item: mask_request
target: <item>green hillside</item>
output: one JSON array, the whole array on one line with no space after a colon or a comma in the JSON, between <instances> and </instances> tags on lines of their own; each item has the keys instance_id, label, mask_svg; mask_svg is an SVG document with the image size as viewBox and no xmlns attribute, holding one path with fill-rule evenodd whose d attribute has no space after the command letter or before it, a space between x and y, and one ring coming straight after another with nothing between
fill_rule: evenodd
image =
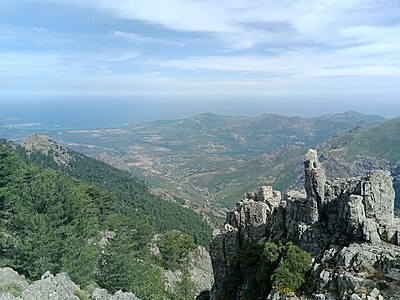
<instances>
[{"instance_id":1,"label":"green hillside","mask_svg":"<svg viewBox=\"0 0 400 300\"><path fill-rule=\"evenodd\" d=\"M120 211L129 212L133 211L143 213L159 233L169 230L180 230L193 236L197 243L207 247L211 236L211 228L203 219L201 215L188 208L183 207L176 203L163 200L150 193L148 187L143 181L136 178L128 172L117 169L105 163L69 149L66 150L71 157L71 161L66 164L59 164L53 159L54 155L51 152L47 155L37 151L29 153L21 146L15 144L15 150L21 157L24 161L44 167L52 168L63 172L81 181L88 183L93 183L102 187L115 194L117 201L116 205Z\"/></svg>"},{"instance_id":2,"label":"green hillside","mask_svg":"<svg viewBox=\"0 0 400 300\"><path fill-rule=\"evenodd\" d=\"M356 127L352 129L340 132L320 144L315 146L323 157L327 170L327 174L329 178L352 176L362 176L371 169L390 169L394 178L394 186L396 193L396 206L400 208L400 119L393 119L381 123ZM275 189L284 191L290 188L302 186L303 158L308 149L307 147L289 147L272 155L256 158L246 162L246 166L227 177L222 176L214 178L219 185L224 187L222 191L229 190L218 194L223 204L227 206L232 205L247 191L254 191L261 185L265 184L272 185ZM231 180L235 183L229 185Z\"/></svg>"},{"instance_id":3,"label":"green hillside","mask_svg":"<svg viewBox=\"0 0 400 300\"><path fill-rule=\"evenodd\" d=\"M392 119L394 120L387 121L381 124L362 130L353 134L351 138L347 141L346 148L346 158L349 160L353 160L360 156L364 156L377 157L386 159L392 163L397 163L400 159L400 119Z\"/></svg>"},{"instance_id":4,"label":"green hillside","mask_svg":"<svg viewBox=\"0 0 400 300\"><path fill-rule=\"evenodd\" d=\"M0 148L0 266L9 266L31 279L38 279L46 270L53 273L68 272L73 280L83 286L95 282L112 291L120 289L132 291L142 299L176 299L177 295L170 295L165 290L162 274L165 260L184 271L184 259L190 249L194 249L195 243L207 245L211 235L211 229L198 214L175 203L163 201L149 193L146 185L129 174L75 152L70 152L73 162L69 165L58 165L52 158L51 152L47 155L35 152L28 153L21 146L2 140ZM149 245L155 233L166 233L159 243L170 245L167 252L161 252L161 257L154 257L150 252ZM181 230L179 234L172 234L173 230ZM170 239L171 233L175 238Z\"/></svg>"}]
</instances>

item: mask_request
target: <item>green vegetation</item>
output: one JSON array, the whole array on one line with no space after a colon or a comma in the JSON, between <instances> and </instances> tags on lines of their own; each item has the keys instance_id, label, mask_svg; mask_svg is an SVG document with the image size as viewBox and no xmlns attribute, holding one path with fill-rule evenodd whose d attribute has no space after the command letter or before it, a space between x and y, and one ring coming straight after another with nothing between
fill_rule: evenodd
<instances>
[{"instance_id":1,"label":"green vegetation","mask_svg":"<svg viewBox=\"0 0 400 300\"><path fill-rule=\"evenodd\" d=\"M246 300L257 299L265 299L272 290L285 293L296 291L306 282L308 272L311 266L311 255L289 242L277 241L279 242L268 242L263 245L253 244L244 245L237 253L233 260L230 272L226 279L224 293L219 296L219 300L235 299L240 284L245 280L249 282L242 294L242 299Z\"/></svg>"},{"instance_id":2,"label":"green vegetation","mask_svg":"<svg viewBox=\"0 0 400 300\"><path fill-rule=\"evenodd\" d=\"M339 147L336 145L343 145L345 150L345 158L350 161L355 159L360 156L364 156L384 158L393 163L395 163L400 160L400 119L392 119L381 124L369 127L340 136L332 140L329 145L334 149Z\"/></svg>"},{"instance_id":3,"label":"green vegetation","mask_svg":"<svg viewBox=\"0 0 400 300\"><path fill-rule=\"evenodd\" d=\"M42 167L48 165L58 169L48 157L37 155L35 160L41 167L28 162L29 156L18 147L18 156L15 151L16 145L3 143L0 148L0 266L10 266L33 281L47 271L54 273L67 272L74 281L82 286L91 285L95 282L112 291L118 290L131 291L142 299L184 299L184 296L171 295L166 291L163 276L164 268L171 267L181 270L185 275L175 289L179 295L189 295L193 289L193 284L187 274L186 258L189 251L195 247L195 241L205 241L210 229L195 212L191 211L186 215L186 210L177 204L163 201L148 193L145 184L134 179L130 175L82 156L74 167L64 172ZM150 253L149 246L155 232L165 232L161 237L161 257L156 257ZM85 293L79 293L78 298L85 299ZM181 226L186 232L176 231Z\"/></svg>"},{"instance_id":4,"label":"green vegetation","mask_svg":"<svg viewBox=\"0 0 400 300\"><path fill-rule=\"evenodd\" d=\"M283 190L293 183L293 172L284 175L285 163L275 162L275 158L291 147L307 148L314 147L341 130L348 130L357 126L384 121L384 117L362 115L355 112L347 112L342 114L326 115L315 118L286 117L273 114L265 114L253 117L233 117L204 114L180 120L166 120L129 125L121 128L92 130L47 132L52 138L73 144L74 149L96 157L106 149L125 162L136 166L134 171L151 184L168 190L177 194L202 208L214 199L227 208L232 207L232 202L240 199L244 193L257 188L262 184L274 185L274 187ZM295 160L295 164L301 165L302 159L295 154L290 157L284 154L290 160Z\"/></svg>"},{"instance_id":5,"label":"green vegetation","mask_svg":"<svg viewBox=\"0 0 400 300\"><path fill-rule=\"evenodd\" d=\"M24 289L25 288L21 285L15 282L13 282L9 284L5 285L2 281L2 285L0 287L0 295L4 293L9 293L15 297L19 297L22 293Z\"/></svg>"},{"instance_id":6,"label":"green vegetation","mask_svg":"<svg viewBox=\"0 0 400 300\"><path fill-rule=\"evenodd\" d=\"M193 237L178 231L167 231L160 239L159 243L160 255L161 253L162 266L166 269L175 270L180 268L180 267L186 260L190 251L194 250L196 246L194 242Z\"/></svg>"},{"instance_id":7,"label":"green vegetation","mask_svg":"<svg viewBox=\"0 0 400 300\"><path fill-rule=\"evenodd\" d=\"M79 290L75 290L73 294L79 298L79 300L90 300L90 294L85 291Z\"/></svg>"},{"instance_id":8,"label":"green vegetation","mask_svg":"<svg viewBox=\"0 0 400 300\"><path fill-rule=\"evenodd\" d=\"M133 176L128 172L120 170L100 161L68 149L68 152L74 159L65 165L58 165L52 158L51 152L48 156L38 152L34 152L29 154L21 147L15 144L15 150L27 163L34 163L40 166L55 169L63 172L81 181L94 184L103 188L108 194L108 201L104 200L102 205L103 209L110 209L111 205L118 211L123 212L128 215L135 215L139 212L146 216L149 221L157 232L164 232L170 230L179 230L193 236L195 243L208 248L211 237L212 229L203 219L203 217L189 208L182 207L180 204L163 200L150 193L146 184ZM113 197L118 200L114 202Z\"/></svg>"},{"instance_id":9,"label":"green vegetation","mask_svg":"<svg viewBox=\"0 0 400 300\"><path fill-rule=\"evenodd\" d=\"M336 156L341 157L350 162L351 162L359 158L371 158L386 159L394 169L394 186L396 193L395 205L398 210L400 207L400 185L399 180L400 170L397 166L400 160L400 118L392 119L377 125L369 126L365 128L360 128L336 136L328 140L324 148Z\"/></svg>"},{"instance_id":10,"label":"green vegetation","mask_svg":"<svg viewBox=\"0 0 400 300\"><path fill-rule=\"evenodd\" d=\"M195 284L191 281L190 276L190 275L187 269L185 269L182 275L182 279L180 283L174 293L173 299L176 300L182 300L195 299L196 295L196 289Z\"/></svg>"},{"instance_id":11,"label":"green vegetation","mask_svg":"<svg viewBox=\"0 0 400 300\"><path fill-rule=\"evenodd\" d=\"M308 253L303 251L300 248L288 242L282 250L282 255L278 265L272 276L272 284L274 290L286 293L295 291L301 287L305 282L305 276L310 269L312 257ZM269 252L266 255L264 250L264 256L270 257Z\"/></svg>"},{"instance_id":12,"label":"green vegetation","mask_svg":"<svg viewBox=\"0 0 400 300\"><path fill-rule=\"evenodd\" d=\"M400 180L399 176L396 177L393 183L393 184L395 192L396 197L395 200L395 209L398 213L400 210Z\"/></svg>"}]
</instances>

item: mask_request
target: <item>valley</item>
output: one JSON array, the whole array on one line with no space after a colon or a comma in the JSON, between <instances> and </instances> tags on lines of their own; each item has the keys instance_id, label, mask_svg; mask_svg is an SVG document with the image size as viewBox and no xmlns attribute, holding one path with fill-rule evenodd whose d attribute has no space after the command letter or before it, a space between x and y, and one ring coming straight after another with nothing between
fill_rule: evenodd
<instances>
[{"instance_id":1,"label":"valley","mask_svg":"<svg viewBox=\"0 0 400 300\"><path fill-rule=\"evenodd\" d=\"M150 184L164 189L206 210L221 211L230 207L248 191L256 188L262 184L270 184L277 188L284 189L295 185L301 175L302 160L298 158L310 147L314 147L339 131L383 121L383 117L363 115L352 111L341 114L328 115L312 118L289 117L272 114L265 114L254 117L230 117L211 114L204 114L180 120L167 120L131 125L121 128L91 130L67 131L50 133L51 137L72 148L95 157L104 157L105 153L113 157L111 163L118 167L127 168ZM287 173L287 169L299 169L299 173Z\"/></svg>"},{"instance_id":2,"label":"valley","mask_svg":"<svg viewBox=\"0 0 400 300\"><path fill-rule=\"evenodd\" d=\"M374 138L390 139L390 132L398 130L398 124L394 121L385 134L368 133L370 129L376 130L373 124L385 122L385 118L373 115L365 115L352 111L346 113L326 115L312 118L290 117L273 114L264 114L254 117L234 117L205 114L178 120L165 120L127 125L121 128L57 131L47 131L41 132L70 148L101 160L123 170L128 170L151 185L164 190L180 199L196 210L212 212L223 217L225 209L230 207L247 192L265 184L271 185L280 190L302 186L302 157L309 148L317 148L322 156L329 156L335 165L328 166L328 178L361 174L370 169L383 167L395 170L396 163L399 158L396 149L396 135L388 145L390 152L376 149L360 142L381 145L387 145L383 140L375 142ZM366 157L375 158L374 163L370 162L364 163ZM19 132L14 138L20 138L24 133ZM390 163L385 164L384 159L390 159ZM353 153L359 153L359 157L354 157ZM347 165L346 168L336 166Z\"/></svg>"},{"instance_id":3,"label":"valley","mask_svg":"<svg viewBox=\"0 0 400 300\"><path fill-rule=\"evenodd\" d=\"M209 296L220 293L224 299L233 299L232 292L243 289L246 294L265 294L273 291L257 285L252 289L243 288L237 283L225 291L226 281L233 280L220 265L228 266L230 259L238 260L240 255L262 257L259 246L252 248L251 242L237 240L237 231L245 237L260 231L254 241L269 233L264 224L267 220L278 234L292 234L290 225L282 225L284 213L280 214L286 203L301 206L287 209L290 213L286 222L304 218L298 214L314 212L310 207L304 208L304 189L284 195L285 190L308 188L313 168L305 172L304 158L312 153L316 168L328 194L337 193L338 198L347 196L344 186L370 176L385 174L385 189L393 202L378 205L399 208L400 176L400 119L387 119L351 112L323 116L311 119L273 115L263 115L253 118L243 117L239 118L205 114L181 120L169 120L130 125L119 128L70 130L66 131L36 131L32 136L32 131L7 129L14 142L1 140L3 174L5 185L2 190L5 209L5 234L0 240L5 247L0 261L36 281L32 286L26 285L12 269L0 268L0 273L11 274L23 287L22 295L7 286L14 294L29 299L29 293L44 293L36 284L51 285L52 278L61 278L59 274L45 281L38 279L49 267L53 274L67 271L71 279L83 286L94 280L107 289L104 293L120 295L119 289L130 291L144 299L162 298L169 299L186 299L188 293L192 295L203 292ZM86 218L90 218L94 231L83 229L88 238L98 240L88 251L90 265L84 270L77 270L70 263L75 255L60 238L64 230L68 230ZM15 247L24 235L36 242L41 234L48 239L48 243L59 243L59 248L33 250ZM304 272L296 275L301 280L308 280L305 274L312 256L289 244L279 244L266 243L263 247L280 247L282 252L293 251L298 253L295 260L304 259ZM44 253L49 253L49 261L38 265L17 258L24 255L31 259ZM21 228L7 219L9 214L32 220ZM74 289L69 292L93 297L98 291L76 288L72 281ZM43 218L44 225L39 236L28 228L34 228L36 217ZM34 217L21 207L26 199L33 205ZM261 226L257 225L260 205L267 205ZM243 268L235 270L247 281L248 257ZM228 212L225 226L220 230L223 217L231 206L238 212ZM397 225L392 222L384 225L390 235ZM363 234L372 235L367 223L361 223ZM336 218L337 208L331 200L332 219ZM79 247L85 247L85 243L78 239L71 241ZM128 243L136 250L122 251ZM47 236L47 231L61 232L54 236ZM62 257L63 265L55 263L56 257ZM136 299L135 295L126 292L125 297ZM377 192L380 185L371 179L376 185L372 190ZM308 242L300 247L309 251ZM256 276L265 276L260 268ZM114 267L120 264L121 269L116 273ZM211 248L207 248L213 231ZM285 280L282 286L283 292L288 284ZM380 171L370 172L377 169L391 171L386 173ZM51 210L51 214L45 210L46 204ZM372 250L362 248L363 254ZM135 279L140 272L144 278ZM391 234L390 242L397 243ZM360 212L359 219L368 212ZM320 230L326 231L322 221ZM17 238L9 239L17 231ZM289 196L301 197L294 201ZM98 267L101 273L92 273ZM115 279L112 274L122 274ZM297 283L292 289L300 289ZM63 221L58 223L58 214ZM243 234L239 228L246 228Z\"/></svg>"}]
</instances>

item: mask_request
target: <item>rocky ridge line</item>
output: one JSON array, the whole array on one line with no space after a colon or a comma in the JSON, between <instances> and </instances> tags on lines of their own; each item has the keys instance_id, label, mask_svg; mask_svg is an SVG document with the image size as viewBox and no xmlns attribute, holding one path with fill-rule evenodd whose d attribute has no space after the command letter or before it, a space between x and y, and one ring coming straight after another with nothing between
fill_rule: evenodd
<instances>
[{"instance_id":1,"label":"rocky ridge line","mask_svg":"<svg viewBox=\"0 0 400 300\"><path fill-rule=\"evenodd\" d=\"M394 216L394 191L391 177L389 171L371 171L364 177L358 177L326 181L325 170L319 161L316 150L309 150L305 158L305 191L289 191L282 197L280 191L275 191L269 186L262 187L258 193L246 194L245 199L237 203L234 211L228 213L224 227L221 231L215 232L211 246L211 254L215 279L211 299L216 299L224 289L224 281L230 271L229 266L234 256L242 245L251 242L260 242L282 238L292 241L315 256L311 274L312 282L309 295L301 295L302 299L369 299L400 299L400 220ZM272 292L268 299L285 299L285 296ZM238 289L237 300L247 284L245 279Z\"/></svg>"}]
</instances>

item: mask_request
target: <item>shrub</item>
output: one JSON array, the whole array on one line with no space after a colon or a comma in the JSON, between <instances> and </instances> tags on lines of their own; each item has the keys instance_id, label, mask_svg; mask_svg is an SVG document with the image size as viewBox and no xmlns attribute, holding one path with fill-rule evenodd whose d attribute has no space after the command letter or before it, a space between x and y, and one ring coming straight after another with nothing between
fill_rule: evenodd
<instances>
[{"instance_id":1,"label":"shrub","mask_svg":"<svg viewBox=\"0 0 400 300\"><path fill-rule=\"evenodd\" d=\"M265 299L272 290L285 293L289 293L295 291L301 287L306 281L308 272L311 266L311 255L289 242L279 241L277 242L267 242L262 247L256 244L249 244L242 246L233 259L230 268L229 274L225 280L224 287L224 292L220 294L218 299L226 300L236 298L238 289L241 285L245 287L242 295L242 299Z\"/></svg>"},{"instance_id":2,"label":"shrub","mask_svg":"<svg viewBox=\"0 0 400 300\"><path fill-rule=\"evenodd\" d=\"M190 252L195 249L196 245L195 245L193 237L185 233L176 230L172 230L166 232L160 239L159 247L162 261L162 265L164 268L172 270L181 269L185 262Z\"/></svg>"},{"instance_id":3,"label":"shrub","mask_svg":"<svg viewBox=\"0 0 400 300\"><path fill-rule=\"evenodd\" d=\"M73 292L73 295L77 296L80 300L90 300L90 297L88 293L79 289L78 289Z\"/></svg>"},{"instance_id":4,"label":"shrub","mask_svg":"<svg viewBox=\"0 0 400 300\"><path fill-rule=\"evenodd\" d=\"M291 243L287 243L286 247L278 266L274 272L272 278L272 285L274 290L281 292L287 293L292 292L300 288L305 282L307 273L310 269L311 265L311 258L310 254L302 250L296 246Z\"/></svg>"}]
</instances>

